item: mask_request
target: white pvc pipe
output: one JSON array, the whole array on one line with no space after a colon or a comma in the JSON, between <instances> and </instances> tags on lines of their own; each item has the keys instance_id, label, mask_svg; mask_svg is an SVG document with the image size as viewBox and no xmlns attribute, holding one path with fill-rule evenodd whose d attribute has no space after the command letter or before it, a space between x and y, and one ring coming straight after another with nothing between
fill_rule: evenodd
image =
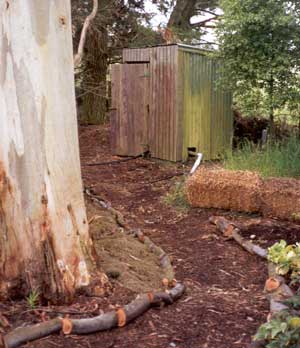
<instances>
[{"instance_id":1,"label":"white pvc pipe","mask_svg":"<svg viewBox=\"0 0 300 348\"><path fill-rule=\"evenodd\" d=\"M197 158L190 172L190 175L192 175L196 170L199 166L202 160L203 156L203 154L202 153L198 153L197 156Z\"/></svg>"}]
</instances>

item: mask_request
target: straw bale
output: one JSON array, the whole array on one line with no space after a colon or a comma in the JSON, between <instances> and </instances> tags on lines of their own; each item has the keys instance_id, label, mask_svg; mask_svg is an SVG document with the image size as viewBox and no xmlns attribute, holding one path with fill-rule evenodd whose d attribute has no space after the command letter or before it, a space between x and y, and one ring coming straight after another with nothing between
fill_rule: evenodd
<instances>
[{"instance_id":1,"label":"straw bale","mask_svg":"<svg viewBox=\"0 0 300 348\"><path fill-rule=\"evenodd\" d=\"M233 171L221 169L210 169L202 167L187 181L186 190L187 198L191 206L205 208L217 208L245 212L259 212L261 204L260 195L262 183L262 180L258 174L247 171Z\"/></svg>"},{"instance_id":2,"label":"straw bale","mask_svg":"<svg viewBox=\"0 0 300 348\"><path fill-rule=\"evenodd\" d=\"M293 179L289 178L272 178L264 180L263 189L261 193L262 203L261 209L263 216L274 217L282 219L295 220L300 220L300 180Z\"/></svg>"}]
</instances>

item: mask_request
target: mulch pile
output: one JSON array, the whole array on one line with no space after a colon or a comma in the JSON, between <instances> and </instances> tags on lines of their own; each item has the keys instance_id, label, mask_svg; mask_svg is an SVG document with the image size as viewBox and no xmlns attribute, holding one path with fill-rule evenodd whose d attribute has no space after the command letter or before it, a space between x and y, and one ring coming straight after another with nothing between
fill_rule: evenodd
<instances>
[{"instance_id":1,"label":"mulch pile","mask_svg":"<svg viewBox=\"0 0 300 348\"><path fill-rule=\"evenodd\" d=\"M283 178L277 178L263 179L256 173L245 171L233 171L221 169L214 169L202 167L187 181L186 192L187 198L191 206L203 208L217 208L249 213L258 212L264 216L290 220L295 220L300 219L300 181L295 179Z\"/></svg>"}]
</instances>

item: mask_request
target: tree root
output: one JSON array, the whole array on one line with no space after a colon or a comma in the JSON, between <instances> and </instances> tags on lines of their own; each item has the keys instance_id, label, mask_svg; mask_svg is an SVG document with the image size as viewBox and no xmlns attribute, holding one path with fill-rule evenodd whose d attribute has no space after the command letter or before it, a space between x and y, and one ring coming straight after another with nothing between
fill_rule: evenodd
<instances>
[{"instance_id":1,"label":"tree root","mask_svg":"<svg viewBox=\"0 0 300 348\"><path fill-rule=\"evenodd\" d=\"M267 279L265 284L264 291L267 295L266 296L270 303L270 312L268 316L268 320L270 320L274 314L287 309L288 307L281 302L295 295L291 289L286 283L284 278L280 276L276 273L276 265L270 261L268 264L268 274L269 278ZM223 217L215 216L208 219L211 223L216 225L217 229L228 239L233 239L241 246L250 253L261 257L262 258L267 259L267 250L255 244L250 241L243 238L240 233L240 229L236 227L237 226ZM260 348L265 347L266 341L262 340L252 342L251 348Z\"/></svg>"},{"instance_id":2,"label":"tree root","mask_svg":"<svg viewBox=\"0 0 300 348\"><path fill-rule=\"evenodd\" d=\"M149 293L137 296L138 297L123 308L100 315L93 318L82 319L58 318L34 325L15 329L3 337L3 343L5 348L15 348L21 345L34 340L45 337L51 334L56 333L62 330L64 334L87 334L110 329L117 327L122 327L148 310L149 308L163 304L167 305L171 304L183 295L185 288L184 284L178 283L170 290L166 292Z\"/></svg>"}]
</instances>

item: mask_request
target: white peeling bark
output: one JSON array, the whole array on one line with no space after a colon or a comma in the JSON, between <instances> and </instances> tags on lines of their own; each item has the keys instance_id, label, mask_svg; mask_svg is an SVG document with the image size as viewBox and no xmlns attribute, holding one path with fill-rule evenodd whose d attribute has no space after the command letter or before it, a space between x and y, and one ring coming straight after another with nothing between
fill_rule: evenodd
<instances>
[{"instance_id":1,"label":"white peeling bark","mask_svg":"<svg viewBox=\"0 0 300 348\"><path fill-rule=\"evenodd\" d=\"M11 289L24 285L28 288L37 288L49 297L72 296L75 289L89 284L89 275L85 259L90 247L90 241L82 191L75 102L71 32L70 4L68 0L0 0L0 296L6 296Z\"/></svg>"}]
</instances>

